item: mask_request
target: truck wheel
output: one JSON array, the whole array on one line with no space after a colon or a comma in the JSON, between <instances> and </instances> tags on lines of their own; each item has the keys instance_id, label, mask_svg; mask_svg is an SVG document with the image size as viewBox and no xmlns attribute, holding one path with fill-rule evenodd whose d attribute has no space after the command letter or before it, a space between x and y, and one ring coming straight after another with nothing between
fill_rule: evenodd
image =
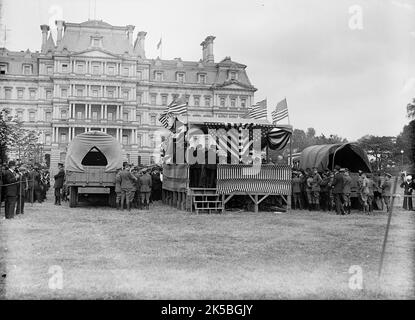
<instances>
[{"instance_id":1,"label":"truck wheel","mask_svg":"<svg viewBox=\"0 0 415 320\"><path fill-rule=\"evenodd\" d=\"M69 203L69 207L76 207L77 203L77 187L72 186L70 189L70 196Z\"/></svg>"}]
</instances>

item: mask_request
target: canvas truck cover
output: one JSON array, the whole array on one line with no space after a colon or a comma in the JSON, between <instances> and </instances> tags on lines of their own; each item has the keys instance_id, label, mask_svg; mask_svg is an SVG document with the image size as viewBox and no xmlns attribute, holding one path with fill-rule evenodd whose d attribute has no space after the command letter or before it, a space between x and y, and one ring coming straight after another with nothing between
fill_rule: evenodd
<instances>
[{"instance_id":1,"label":"canvas truck cover","mask_svg":"<svg viewBox=\"0 0 415 320\"><path fill-rule=\"evenodd\" d=\"M300 160L300 168L303 169L317 167L318 171L323 171L327 169L333 170L334 166L338 165L343 168L347 168L352 172L357 172L360 170L364 172L371 172L370 164L367 155L363 149L354 143L345 143L341 144L336 144L316 145L305 148L301 153Z\"/></svg>"},{"instance_id":2,"label":"canvas truck cover","mask_svg":"<svg viewBox=\"0 0 415 320\"><path fill-rule=\"evenodd\" d=\"M82 161L92 148L96 148L106 157L107 163L105 170L105 172L110 172L115 171L119 168L122 168L122 151L120 143L110 135L99 131L92 131L83 133L76 136L69 145L65 161L65 167L66 171L81 172L85 171Z\"/></svg>"}]
</instances>

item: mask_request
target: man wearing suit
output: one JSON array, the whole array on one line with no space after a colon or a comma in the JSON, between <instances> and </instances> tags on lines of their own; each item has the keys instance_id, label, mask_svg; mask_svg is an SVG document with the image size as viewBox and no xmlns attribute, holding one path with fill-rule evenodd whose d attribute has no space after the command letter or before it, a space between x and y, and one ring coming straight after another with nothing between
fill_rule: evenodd
<instances>
[{"instance_id":1,"label":"man wearing suit","mask_svg":"<svg viewBox=\"0 0 415 320\"><path fill-rule=\"evenodd\" d=\"M344 186L344 182L342 173L340 173L340 167L336 165L335 169L334 170L334 177L332 183L333 193L335 201L336 209L336 214L339 215L339 214L343 215L345 214L342 203L343 191Z\"/></svg>"},{"instance_id":2,"label":"man wearing suit","mask_svg":"<svg viewBox=\"0 0 415 320\"><path fill-rule=\"evenodd\" d=\"M16 165L14 161L9 161L8 168L4 171L3 176L3 182L6 186L5 199L5 218L10 219L14 218L15 214L15 209L18 192L19 184L19 175L15 171Z\"/></svg>"},{"instance_id":3,"label":"man wearing suit","mask_svg":"<svg viewBox=\"0 0 415 320\"><path fill-rule=\"evenodd\" d=\"M147 211L149 208L149 201L152 188L152 181L151 177L148 172L149 171L145 171L143 175L139 178L140 193L141 199L141 204L146 207Z\"/></svg>"},{"instance_id":4,"label":"man wearing suit","mask_svg":"<svg viewBox=\"0 0 415 320\"><path fill-rule=\"evenodd\" d=\"M27 171L26 167L22 166L19 169L20 177L19 181L19 185L17 199L16 215L20 214L24 214L25 195L28 189L28 184Z\"/></svg>"},{"instance_id":5,"label":"man wearing suit","mask_svg":"<svg viewBox=\"0 0 415 320\"><path fill-rule=\"evenodd\" d=\"M127 209L129 212L131 209L131 203L133 199L134 195L134 182L138 179L131 173L130 169L130 165L129 164L125 164L124 168L120 173L119 175L121 191L121 210L123 210L124 206L124 198L126 203Z\"/></svg>"},{"instance_id":6,"label":"man wearing suit","mask_svg":"<svg viewBox=\"0 0 415 320\"><path fill-rule=\"evenodd\" d=\"M63 186L65 176L64 167L62 163L58 163L58 167L59 171L58 172L54 177L55 181L54 185L55 193L55 205L61 205L61 190Z\"/></svg>"}]
</instances>

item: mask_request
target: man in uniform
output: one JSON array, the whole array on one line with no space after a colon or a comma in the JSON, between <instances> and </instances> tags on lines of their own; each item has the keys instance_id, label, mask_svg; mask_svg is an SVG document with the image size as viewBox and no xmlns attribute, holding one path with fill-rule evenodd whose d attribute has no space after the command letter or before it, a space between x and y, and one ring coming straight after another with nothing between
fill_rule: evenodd
<instances>
[{"instance_id":1,"label":"man in uniform","mask_svg":"<svg viewBox=\"0 0 415 320\"><path fill-rule=\"evenodd\" d=\"M312 203L314 207L314 210L320 211L320 184L322 180L322 179L316 167L314 167L313 170L312 180L311 185L312 199Z\"/></svg>"},{"instance_id":2,"label":"man in uniform","mask_svg":"<svg viewBox=\"0 0 415 320\"><path fill-rule=\"evenodd\" d=\"M342 204L343 191L344 183L343 175L340 172L340 168L337 164L334 170L334 177L332 183L332 190L334 197L336 209L336 214L339 215L345 215L344 210Z\"/></svg>"},{"instance_id":3,"label":"man in uniform","mask_svg":"<svg viewBox=\"0 0 415 320\"><path fill-rule=\"evenodd\" d=\"M295 172L293 172L292 185L293 203L292 201L293 206L293 210L298 209L302 210L301 192L300 183L301 182L300 180L299 173ZM297 205L298 203L298 207Z\"/></svg>"},{"instance_id":4,"label":"man in uniform","mask_svg":"<svg viewBox=\"0 0 415 320\"><path fill-rule=\"evenodd\" d=\"M133 199L134 193L134 182L135 182L137 178L131 173L130 168L130 164L126 163L123 170L120 173L121 198L121 210L123 210L124 204L124 200L125 200L128 212L129 211L131 210L131 203Z\"/></svg>"},{"instance_id":5,"label":"man in uniform","mask_svg":"<svg viewBox=\"0 0 415 320\"><path fill-rule=\"evenodd\" d=\"M5 170L3 174L3 182L6 188L5 195L5 219L13 219L15 215L15 209L17 197L18 193L19 183L18 184L20 178L16 171L15 172L16 165L14 161L9 161L8 165L8 169Z\"/></svg>"},{"instance_id":6,"label":"man in uniform","mask_svg":"<svg viewBox=\"0 0 415 320\"><path fill-rule=\"evenodd\" d=\"M17 199L16 215L20 214L24 214L24 209L25 199L26 193L28 189L28 175L26 167L22 166L19 169L20 177L19 181L19 185Z\"/></svg>"},{"instance_id":7,"label":"man in uniform","mask_svg":"<svg viewBox=\"0 0 415 320\"><path fill-rule=\"evenodd\" d=\"M351 196L351 189L352 179L350 176L349 171L346 167L346 169L341 169L340 172L342 172L343 176L343 208L345 213L350 214L351 212L351 199L350 194Z\"/></svg>"},{"instance_id":8,"label":"man in uniform","mask_svg":"<svg viewBox=\"0 0 415 320\"><path fill-rule=\"evenodd\" d=\"M147 170L143 172L143 174L139 179L140 193L141 201L141 205L147 209L148 211L149 207L149 204L150 196L152 188L152 180Z\"/></svg>"},{"instance_id":9,"label":"man in uniform","mask_svg":"<svg viewBox=\"0 0 415 320\"><path fill-rule=\"evenodd\" d=\"M330 201L329 194L329 188L330 178L329 173L325 172L322 175L322 180L320 184L320 201L323 211L328 211L330 210L329 201Z\"/></svg>"},{"instance_id":10,"label":"man in uniform","mask_svg":"<svg viewBox=\"0 0 415 320\"><path fill-rule=\"evenodd\" d=\"M55 193L55 205L61 205L61 190L63 186L65 176L64 167L62 163L58 163L58 172L54 177L55 181L54 185Z\"/></svg>"}]
</instances>

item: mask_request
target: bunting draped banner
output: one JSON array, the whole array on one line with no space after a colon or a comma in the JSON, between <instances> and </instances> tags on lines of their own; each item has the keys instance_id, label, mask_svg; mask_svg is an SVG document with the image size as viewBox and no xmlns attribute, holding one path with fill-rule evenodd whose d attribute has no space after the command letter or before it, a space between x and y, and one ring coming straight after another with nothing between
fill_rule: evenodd
<instances>
[{"instance_id":1,"label":"bunting draped banner","mask_svg":"<svg viewBox=\"0 0 415 320\"><path fill-rule=\"evenodd\" d=\"M268 132L268 140L269 148L273 150L282 150L286 146L289 141L293 131L287 128L274 128Z\"/></svg>"}]
</instances>

